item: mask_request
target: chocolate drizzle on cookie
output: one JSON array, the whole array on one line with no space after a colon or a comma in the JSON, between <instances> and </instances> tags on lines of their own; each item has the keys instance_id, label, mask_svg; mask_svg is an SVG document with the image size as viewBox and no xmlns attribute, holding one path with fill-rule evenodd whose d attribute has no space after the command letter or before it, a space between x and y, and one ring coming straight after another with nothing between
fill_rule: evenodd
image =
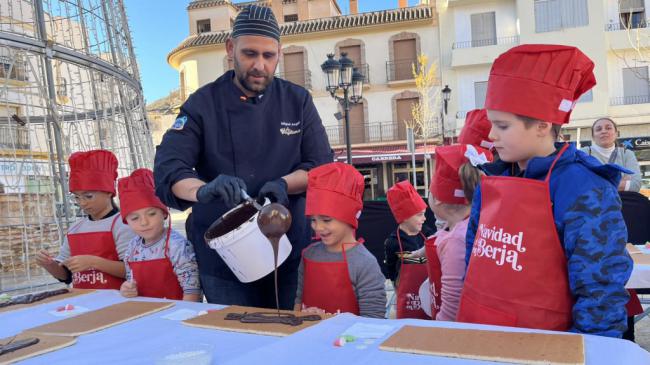
<instances>
[{"instance_id":1,"label":"chocolate drizzle on cookie","mask_svg":"<svg viewBox=\"0 0 650 365\"><path fill-rule=\"evenodd\" d=\"M301 325L305 321L318 321L322 319L322 317L318 315L311 315L299 316L289 313L258 312L249 313L245 312L243 313L228 313L225 318L225 320L238 320L243 323L265 323L270 324L274 323L295 326Z\"/></svg>"}]
</instances>

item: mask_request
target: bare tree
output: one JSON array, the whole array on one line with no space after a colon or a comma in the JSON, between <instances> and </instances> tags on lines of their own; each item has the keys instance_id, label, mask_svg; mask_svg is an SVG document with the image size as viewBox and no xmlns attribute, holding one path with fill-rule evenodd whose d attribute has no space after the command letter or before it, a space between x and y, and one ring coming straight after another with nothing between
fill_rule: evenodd
<instances>
[{"instance_id":1,"label":"bare tree","mask_svg":"<svg viewBox=\"0 0 650 365\"><path fill-rule=\"evenodd\" d=\"M439 142L438 137L440 137L435 117L438 113L440 106L440 88L438 87L437 68L437 63L429 63L428 57L424 54L420 54L417 60L417 64L412 65L412 71L416 86L416 89L419 95L419 100L412 107L411 114L413 119L404 121L407 128L412 128L415 136L423 140L424 154L423 164L424 172L425 195L428 195L428 164L427 157L428 153L427 146L428 139L434 139ZM414 171L414 181L416 179Z\"/></svg>"}]
</instances>

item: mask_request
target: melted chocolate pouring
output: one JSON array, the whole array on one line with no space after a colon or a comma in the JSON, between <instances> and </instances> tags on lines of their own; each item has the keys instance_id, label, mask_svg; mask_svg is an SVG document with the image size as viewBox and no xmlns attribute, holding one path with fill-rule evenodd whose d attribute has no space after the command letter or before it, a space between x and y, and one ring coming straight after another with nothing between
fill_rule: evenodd
<instances>
[{"instance_id":1,"label":"melted chocolate pouring","mask_svg":"<svg viewBox=\"0 0 650 365\"><path fill-rule=\"evenodd\" d=\"M322 317L318 315L311 315L299 316L289 313L256 312L250 313L246 312L244 313L228 313L225 318L225 320L238 320L243 323L275 323L293 326L299 326L305 321L318 321L322 319Z\"/></svg>"},{"instance_id":2,"label":"melted chocolate pouring","mask_svg":"<svg viewBox=\"0 0 650 365\"><path fill-rule=\"evenodd\" d=\"M277 271L277 265L279 245L279 241L284 234L290 229L292 219L291 215L287 208L280 204L276 203L272 203L265 206L261 209L257 219L257 222L261 232L265 235L271 244L274 252L274 279L276 302L277 315L280 317L279 298L278 292Z\"/></svg>"}]
</instances>

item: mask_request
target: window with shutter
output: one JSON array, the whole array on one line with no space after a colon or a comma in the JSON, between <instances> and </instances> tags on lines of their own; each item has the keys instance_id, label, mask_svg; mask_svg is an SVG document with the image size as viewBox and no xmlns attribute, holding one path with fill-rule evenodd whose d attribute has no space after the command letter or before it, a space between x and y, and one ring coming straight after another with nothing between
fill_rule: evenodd
<instances>
[{"instance_id":1,"label":"window with shutter","mask_svg":"<svg viewBox=\"0 0 650 365\"><path fill-rule=\"evenodd\" d=\"M624 104L633 104L648 103L650 98L650 90L648 82L648 66L642 67L623 68L623 75L624 97Z\"/></svg>"},{"instance_id":2,"label":"window with shutter","mask_svg":"<svg viewBox=\"0 0 650 365\"><path fill-rule=\"evenodd\" d=\"M488 82L487 81L484 81L480 82L475 82L474 84L475 98L475 108L480 109L484 108L485 100L486 99L487 87Z\"/></svg>"},{"instance_id":3,"label":"window with shutter","mask_svg":"<svg viewBox=\"0 0 650 365\"><path fill-rule=\"evenodd\" d=\"M472 47L479 47L497 44L495 17L495 12L485 12L487 13L472 14L471 17Z\"/></svg>"},{"instance_id":4,"label":"window with shutter","mask_svg":"<svg viewBox=\"0 0 650 365\"><path fill-rule=\"evenodd\" d=\"M589 25L588 0L535 0L534 4L535 22L536 33L556 31L566 28L573 28Z\"/></svg>"}]
</instances>

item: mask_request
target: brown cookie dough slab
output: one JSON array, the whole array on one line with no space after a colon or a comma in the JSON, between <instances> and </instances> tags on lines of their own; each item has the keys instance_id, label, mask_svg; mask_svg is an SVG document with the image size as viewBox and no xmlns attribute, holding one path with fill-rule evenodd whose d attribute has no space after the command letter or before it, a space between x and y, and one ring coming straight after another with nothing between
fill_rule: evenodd
<instances>
[{"instance_id":1,"label":"brown cookie dough slab","mask_svg":"<svg viewBox=\"0 0 650 365\"><path fill-rule=\"evenodd\" d=\"M584 348L583 335L573 335L512 332L428 327L405 326L379 346L380 350L457 358L483 360L522 364L584 364Z\"/></svg>"},{"instance_id":2,"label":"brown cookie dough slab","mask_svg":"<svg viewBox=\"0 0 650 365\"><path fill-rule=\"evenodd\" d=\"M133 301L127 301L85 313L66 319L25 330L25 332L48 335L61 336L77 336L94 332L166 309L173 306L174 302L155 302Z\"/></svg>"},{"instance_id":3,"label":"brown cookie dough slab","mask_svg":"<svg viewBox=\"0 0 650 365\"><path fill-rule=\"evenodd\" d=\"M76 337L55 336L51 336L28 334L22 333L14 337L0 339L0 345L8 344L8 343L24 339L36 337L40 340L37 344L18 350L8 353L0 355L0 365L10 364L19 361L57 350L74 344L76 341Z\"/></svg>"},{"instance_id":4,"label":"brown cookie dough slab","mask_svg":"<svg viewBox=\"0 0 650 365\"><path fill-rule=\"evenodd\" d=\"M274 309L238 306L230 306L223 309L215 311L211 311L204 315L196 317L183 321L183 324L190 326L228 331L281 337L290 335L313 325L320 323L320 321L305 321L300 325L296 326L274 323L242 323L237 320L224 320L229 313L240 313L238 314L259 312L272 313L277 313ZM302 316L309 315L309 313L294 311L282 310L279 312ZM332 315L320 315L324 320L330 318Z\"/></svg>"},{"instance_id":5,"label":"brown cookie dough slab","mask_svg":"<svg viewBox=\"0 0 650 365\"><path fill-rule=\"evenodd\" d=\"M64 299L66 299L95 292L95 289L69 289L69 292L62 294L46 298L42 300L35 302L27 304L18 304L12 305L5 307L0 308L0 313L31 307Z\"/></svg>"}]
</instances>

